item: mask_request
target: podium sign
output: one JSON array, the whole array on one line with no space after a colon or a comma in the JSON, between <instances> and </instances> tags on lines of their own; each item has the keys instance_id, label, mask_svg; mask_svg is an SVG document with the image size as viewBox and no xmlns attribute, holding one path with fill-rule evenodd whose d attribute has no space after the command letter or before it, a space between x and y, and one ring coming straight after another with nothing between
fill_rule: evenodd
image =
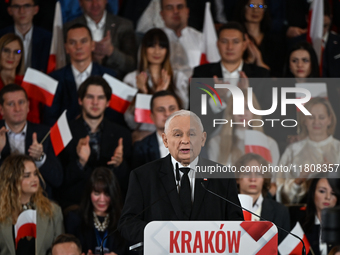
<instances>
[{"instance_id":1,"label":"podium sign","mask_svg":"<svg viewBox=\"0 0 340 255\"><path fill-rule=\"evenodd\" d=\"M153 221L146 226L144 232L144 254L151 255L180 254L235 254L244 255L267 254L265 255L277 254L278 241L277 228L273 223L264 221L172 221Z\"/></svg>"}]
</instances>

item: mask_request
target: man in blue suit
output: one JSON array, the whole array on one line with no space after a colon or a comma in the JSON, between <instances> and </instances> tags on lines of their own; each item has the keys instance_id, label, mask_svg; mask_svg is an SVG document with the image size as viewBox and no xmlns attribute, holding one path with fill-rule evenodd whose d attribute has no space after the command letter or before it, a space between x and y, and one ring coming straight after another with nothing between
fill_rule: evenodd
<instances>
[{"instance_id":1,"label":"man in blue suit","mask_svg":"<svg viewBox=\"0 0 340 255\"><path fill-rule=\"evenodd\" d=\"M162 133L164 133L164 127L166 119L174 112L181 109L179 100L176 95L168 91L159 91L153 95L150 104L151 113L151 117L155 125L157 130L153 133L142 140L134 143L133 156L132 165L132 169L136 168L154 160L164 157L169 153L168 149L164 146L162 139Z\"/></svg>"},{"instance_id":2,"label":"man in blue suit","mask_svg":"<svg viewBox=\"0 0 340 255\"><path fill-rule=\"evenodd\" d=\"M73 120L80 115L80 108L78 102L78 96L77 91L81 83L86 80L90 76L99 75L101 76L106 73L112 76L116 76L116 72L111 69L103 67L92 61L92 52L94 49L95 45L90 31L86 25L79 24L75 24L67 30L65 41L65 49L70 58L70 63L64 67L51 73L50 76L59 82L55 96L51 107L45 107L43 115L43 123L50 126L54 124L65 109L67 110L67 116L68 120ZM105 115L108 119L124 126L124 119L123 115L111 109L106 109Z\"/></svg>"},{"instance_id":3,"label":"man in blue suit","mask_svg":"<svg viewBox=\"0 0 340 255\"><path fill-rule=\"evenodd\" d=\"M33 26L33 17L38 13L39 9L36 0L10 0L9 3L10 4L7 10L9 14L14 19L14 25L5 28L0 31L0 37L8 33L14 33L22 39L24 47L25 61L25 68L30 67L46 73L50 49L51 40L52 36L50 32L39 27Z\"/></svg>"}]
</instances>

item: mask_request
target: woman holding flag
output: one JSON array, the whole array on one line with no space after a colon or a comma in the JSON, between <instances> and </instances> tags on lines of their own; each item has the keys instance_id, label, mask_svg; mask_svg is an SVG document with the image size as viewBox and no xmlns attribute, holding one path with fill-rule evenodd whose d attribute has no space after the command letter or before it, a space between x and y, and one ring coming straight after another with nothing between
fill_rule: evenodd
<instances>
[{"instance_id":1,"label":"woman holding flag","mask_svg":"<svg viewBox=\"0 0 340 255\"><path fill-rule=\"evenodd\" d=\"M39 182L44 183L39 171L31 157L17 154L7 157L0 169L0 188L1 192L0 199L0 255L7 255L32 254L46 254L56 237L63 232L63 219L60 207L52 202L43 195L43 190Z\"/></svg>"}]
</instances>

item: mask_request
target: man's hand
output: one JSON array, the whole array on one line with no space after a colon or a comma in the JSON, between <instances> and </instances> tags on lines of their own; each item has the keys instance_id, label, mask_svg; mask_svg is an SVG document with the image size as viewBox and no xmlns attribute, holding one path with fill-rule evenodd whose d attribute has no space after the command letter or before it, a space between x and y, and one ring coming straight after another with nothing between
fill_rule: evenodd
<instances>
[{"instance_id":1,"label":"man's hand","mask_svg":"<svg viewBox=\"0 0 340 255\"><path fill-rule=\"evenodd\" d=\"M8 131L4 125L0 130L0 153L1 153L6 144L6 134Z\"/></svg>"},{"instance_id":2,"label":"man's hand","mask_svg":"<svg viewBox=\"0 0 340 255\"><path fill-rule=\"evenodd\" d=\"M113 52L114 51L114 47L112 44L111 38L111 34L110 31L107 31L106 36L100 41L95 43L95 48L94 53L100 55L106 56L110 56Z\"/></svg>"},{"instance_id":3,"label":"man's hand","mask_svg":"<svg viewBox=\"0 0 340 255\"><path fill-rule=\"evenodd\" d=\"M307 29L303 29L298 27L290 26L287 31L286 34L287 37L290 38L296 37L301 35L305 33L307 33Z\"/></svg>"},{"instance_id":4,"label":"man's hand","mask_svg":"<svg viewBox=\"0 0 340 255\"><path fill-rule=\"evenodd\" d=\"M118 141L118 145L115 150L114 153L114 154L109 162L106 163L109 165L113 165L115 167L119 167L123 160L123 138L120 138Z\"/></svg>"},{"instance_id":5,"label":"man's hand","mask_svg":"<svg viewBox=\"0 0 340 255\"><path fill-rule=\"evenodd\" d=\"M40 159L43 154L43 145L39 143L38 143L37 139L37 135L35 131L32 135L32 141L33 141L31 146L29 147L28 151L30 156L36 161Z\"/></svg>"},{"instance_id":6,"label":"man's hand","mask_svg":"<svg viewBox=\"0 0 340 255\"><path fill-rule=\"evenodd\" d=\"M139 73L136 77L136 82L138 91L139 89L143 94L147 94L147 82L148 76L146 72L143 72Z\"/></svg>"},{"instance_id":7,"label":"man's hand","mask_svg":"<svg viewBox=\"0 0 340 255\"><path fill-rule=\"evenodd\" d=\"M90 140L89 136L84 137L86 138L81 138L78 142L77 149L76 147L77 154L79 158L79 161L82 166L85 166L89 158L91 151L89 143L89 139Z\"/></svg>"}]
</instances>

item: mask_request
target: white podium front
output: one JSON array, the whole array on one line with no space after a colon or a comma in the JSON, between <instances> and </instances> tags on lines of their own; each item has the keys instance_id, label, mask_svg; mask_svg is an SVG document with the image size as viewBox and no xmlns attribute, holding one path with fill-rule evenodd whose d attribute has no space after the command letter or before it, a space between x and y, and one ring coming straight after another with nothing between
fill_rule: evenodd
<instances>
[{"instance_id":1,"label":"white podium front","mask_svg":"<svg viewBox=\"0 0 340 255\"><path fill-rule=\"evenodd\" d=\"M266 255L277 254L278 242L277 228L273 223L264 221L153 221L146 226L144 232L144 255L151 255L182 254L234 254L247 255L264 254Z\"/></svg>"}]
</instances>

